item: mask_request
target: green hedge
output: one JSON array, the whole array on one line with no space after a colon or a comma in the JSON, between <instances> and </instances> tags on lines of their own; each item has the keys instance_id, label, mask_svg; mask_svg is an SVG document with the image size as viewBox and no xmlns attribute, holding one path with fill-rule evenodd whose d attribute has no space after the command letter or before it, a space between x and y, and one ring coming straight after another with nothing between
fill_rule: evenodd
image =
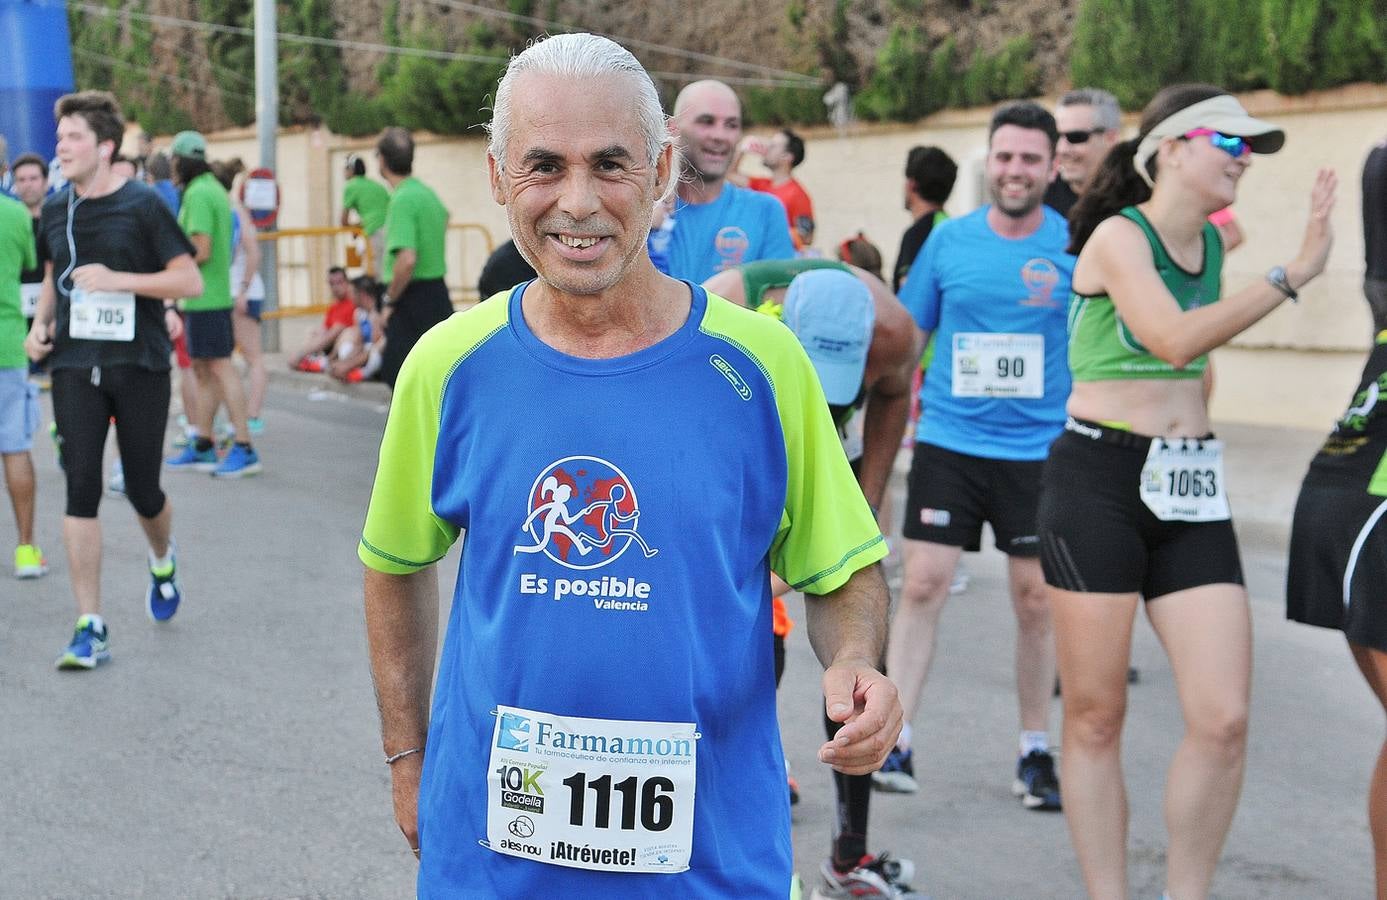
<instances>
[{"instance_id":1,"label":"green hedge","mask_svg":"<svg viewBox=\"0 0 1387 900\"><path fill-rule=\"evenodd\" d=\"M948 106L976 106L1004 100L1035 96L1043 89L1031 39L1025 36L1015 37L994 54L977 48L964 66L959 66L956 43L952 37L932 46L919 27L897 25L892 28L886 43L878 53L874 70L868 83L855 99L855 111L865 119L911 121Z\"/></svg>"},{"instance_id":2,"label":"green hedge","mask_svg":"<svg viewBox=\"0 0 1387 900\"><path fill-rule=\"evenodd\" d=\"M1101 87L1113 92L1125 107L1135 109L1144 105L1163 85L1180 82L1208 82L1234 90L1270 88L1289 95L1360 81L1383 81L1387 76L1387 0L1084 0L1077 17L1070 69L1075 85Z\"/></svg>"},{"instance_id":3,"label":"green hedge","mask_svg":"<svg viewBox=\"0 0 1387 900\"><path fill-rule=\"evenodd\" d=\"M1387 81L1387 0L1080 0L1069 64L1073 84L1110 89L1127 109L1138 109L1165 84L1204 80L1236 91L1269 87L1290 95L1360 80ZM835 0L813 34L799 35L809 24L807 0L790 0L786 24L819 59L825 87L742 88L747 120L767 124L815 124L826 120L821 94L836 79L854 86L856 114L868 120L913 121L944 107L981 105L1039 94L1044 88L1030 37L1016 37L995 53L961 54L953 37L933 41L918 24L925 0L893 0L886 6L894 23L870 67L847 53L850 0ZM74 8L69 11L77 86L114 90L129 115L153 132L170 132L194 126L197 109L215 109L217 94L227 118L240 125L253 121L253 41L248 35L162 33L156 43L148 23L87 15ZM334 132L364 136L390 123L456 135L487 120L490 97L504 64L387 55L375 72L375 84L348 91L339 48L280 44L280 119L289 124L321 117ZM532 25L487 22L473 27L449 49L505 57L535 35ZM331 0L279 0L281 30L330 38L338 34ZM402 0L385 0L380 42L442 49L441 33L402 11ZM253 0L202 0L201 19L251 26ZM212 86L193 90L153 73L153 60L177 56L176 78L197 81L206 77L201 54L211 63ZM559 9L556 0L506 0L510 11L553 18ZM114 10L148 11L149 0L95 0Z\"/></svg>"}]
</instances>

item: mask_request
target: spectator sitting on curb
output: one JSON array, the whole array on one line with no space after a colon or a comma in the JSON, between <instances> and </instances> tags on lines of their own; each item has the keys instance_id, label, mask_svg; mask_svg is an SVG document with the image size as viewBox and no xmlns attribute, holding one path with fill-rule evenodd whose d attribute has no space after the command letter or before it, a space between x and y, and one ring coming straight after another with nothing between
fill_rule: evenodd
<instances>
[{"instance_id":1,"label":"spectator sitting on curb","mask_svg":"<svg viewBox=\"0 0 1387 900\"><path fill-rule=\"evenodd\" d=\"M345 383L355 383L372 378L380 370L385 342L384 321L380 309L380 298L383 286L372 277L365 275L352 279L352 291L354 306L354 324L342 330L334 345L327 371L334 378Z\"/></svg>"},{"instance_id":2,"label":"spectator sitting on curb","mask_svg":"<svg viewBox=\"0 0 1387 900\"><path fill-rule=\"evenodd\" d=\"M327 368L327 356L342 331L355 323L355 305L352 300L350 283L344 269L338 265L328 269L328 283L333 303L325 313L322 325L311 330L305 342L297 353L287 361L289 368L301 371L322 372Z\"/></svg>"}]
</instances>

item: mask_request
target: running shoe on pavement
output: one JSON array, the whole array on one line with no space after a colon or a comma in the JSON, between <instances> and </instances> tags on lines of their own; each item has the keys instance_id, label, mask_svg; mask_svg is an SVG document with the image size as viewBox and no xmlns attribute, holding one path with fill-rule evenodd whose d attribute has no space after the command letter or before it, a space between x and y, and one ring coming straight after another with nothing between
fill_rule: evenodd
<instances>
[{"instance_id":1,"label":"running shoe on pavement","mask_svg":"<svg viewBox=\"0 0 1387 900\"><path fill-rule=\"evenodd\" d=\"M248 429L251 435L259 435L263 433L264 429L264 422L263 418L257 417L250 417L247 421Z\"/></svg>"},{"instance_id":2,"label":"running shoe on pavement","mask_svg":"<svg viewBox=\"0 0 1387 900\"><path fill-rule=\"evenodd\" d=\"M845 873L837 871L831 860L825 860L821 867L824 883L813 891L810 900L875 900L880 897L889 900L923 900L923 895L914 892L908 883L914 876L914 864L907 860L893 858L884 853L877 856L868 855L863 857L858 866Z\"/></svg>"},{"instance_id":3,"label":"running shoe on pavement","mask_svg":"<svg viewBox=\"0 0 1387 900\"><path fill-rule=\"evenodd\" d=\"M63 439L58 432L56 422L50 422L49 429L50 438L54 446L55 450L56 459L59 469L65 471L64 461L62 453Z\"/></svg>"},{"instance_id":4,"label":"running shoe on pavement","mask_svg":"<svg viewBox=\"0 0 1387 900\"><path fill-rule=\"evenodd\" d=\"M194 445L190 444L183 448L179 454L165 459L165 464L170 470L186 471L211 472L218 467L218 460L215 450L210 448L202 451L197 450Z\"/></svg>"},{"instance_id":5,"label":"running shoe on pavement","mask_svg":"<svg viewBox=\"0 0 1387 900\"><path fill-rule=\"evenodd\" d=\"M181 601L181 587L177 578L176 546L170 541L169 552L170 565L165 569L156 570L152 556L150 560L150 583L147 593L147 611L152 620L159 621L167 621L175 614Z\"/></svg>"},{"instance_id":6,"label":"running shoe on pavement","mask_svg":"<svg viewBox=\"0 0 1387 900\"><path fill-rule=\"evenodd\" d=\"M890 793L915 793L919 789L913 773L912 751L907 749L903 751L898 747L893 747L879 771L872 773L872 786L877 790Z\"/></svg>"},{"instance_id":7,"label":"running shoe on pavement","mask_svg":"<svg viewBox=\"0 0 1387 900\"><path fill-rule=\"evenodd\" d=\"M71 642L55 663L57 669L92 669L101 663L108 661L110 657L107 638L107 631L104 626L98 631L91 616L83 615L78 620Z\"/></svg>"},{"instance_id":8,"label":"running shoe on pavement","mask_svg":"<svg viewBox=\"0 0 1387 900\"><path fill-rule=\"evenodd\" d=\"M125 482L121 460L117 459L113 465L111 474L107 482L107 492L114 496L126 496Z\"/></svg>"},{"instance_id":9,"label":"running shoe on pavement","mask_svg":"<svg viewBox=\"0 0 1387 900\"><path fill-rule=\"evenodd\" d=\"M257 452L252 448L242 444L234 444L218 466L211 473L214 478L239 478L260 473L262 469L260 459Z\"/></svg>"},{"instance_id":10,"label":"running shoe on pavement","mask_svg":"<svg viewBox=\"0 0 1387 900\"><path fill-rule=\"evenodd\" d=\"M949 590L950 596L955 596L966 592L970 586L971 580L971 576L961 563L956 568Z\"/></svg>"},{"instance_id":11,"label":"running shoe on pavement","mask_svg":"<svg viewBox=\"0 0 1387 900\"><path fill-rule=\"evenodd\" d=\"M1058 811L1062 809L1059 780L1056 774L1054 757L1049 753L1041 750L1033 750L1018 762L1017 776L1013 785L1013 792L1020 798L1025 808L1040 811Z\"/></svg>"},{"instance_id":12,"label":"running shoe on pavement","mask_svg":"<svg viewBox=\"0 0 1387 900\"><path fill-rule=\"evenodd\" d=\"M15 577L19 579L32 579L40 577L46 574L48 570L44 556L37 546L29 544L16 546L14 558Z\"/></svg>"}]
</instances>

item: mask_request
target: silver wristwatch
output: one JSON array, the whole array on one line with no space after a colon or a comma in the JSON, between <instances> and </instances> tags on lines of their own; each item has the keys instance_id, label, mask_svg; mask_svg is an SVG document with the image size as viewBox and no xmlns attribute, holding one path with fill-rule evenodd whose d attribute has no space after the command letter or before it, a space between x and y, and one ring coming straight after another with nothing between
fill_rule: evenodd
<instances>
[{"instance_id":1,"label":"silver wristwatch","mask_svg":"<svg viewBox=\"0 0 1387 900\"><path fill-rule=\"evenodd\" d=\"M1279 265L1270 269L1266 275L1266 280L1293 302L1298 302L1298 293L1291 285L1288 279L1285 267Z\"/></svg>"}]
</instances>

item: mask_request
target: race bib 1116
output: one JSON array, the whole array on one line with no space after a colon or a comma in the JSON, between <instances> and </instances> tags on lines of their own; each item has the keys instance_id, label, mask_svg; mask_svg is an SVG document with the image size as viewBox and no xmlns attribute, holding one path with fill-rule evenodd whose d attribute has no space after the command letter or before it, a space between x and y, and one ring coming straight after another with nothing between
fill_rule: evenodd
<instances>
[{"instance_id":1,"label":"race bib 1116","mask_svg":"<svg viewBox=\"0 0 1387 900\"><path fill-rule=\"evenodd\" d=\"M498 705L488 768L487 841L492 851L550 864L603 871L645 873L676 873L688 870L692 839L698 734L693 723L667 723L572 717Z\"/></svg>"}]
</instances>

